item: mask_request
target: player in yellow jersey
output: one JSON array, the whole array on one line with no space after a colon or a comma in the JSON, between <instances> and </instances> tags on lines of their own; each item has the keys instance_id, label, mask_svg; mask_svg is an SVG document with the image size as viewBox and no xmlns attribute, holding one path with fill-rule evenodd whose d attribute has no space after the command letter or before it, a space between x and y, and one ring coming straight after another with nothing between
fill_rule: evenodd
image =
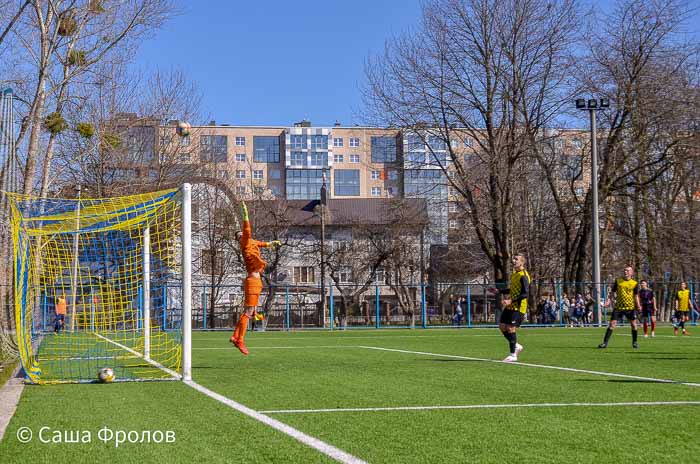
<instances>
[{"instance_id":1,"label":"player in yellow jersey","mask_svg":"<svg viewBox=\"0 0 700 464\"><path fill-rule=\"evenodd\" d=\"M674 326L674 335L678 335L678 329L680 326L683 335L689 335L688 331L685 328L685 322L689 321L690 309L690 292L685 281L680 283L681 287L679 291L677 291L675 303L675 316L678 322L678 326Z\"/></svg>"},{"instance_id":2,"label":"player in yellow jersey","mask_svg":"<svg viewBox=\"0 0 700 464\"><path fill-rule=\"evenodd\" d=\"M511 277L509 292L509 297L504 299L504 309L500 319L499 328L504 336L509 342L510 353L502 362L516 362L518 359L518 354L523 350L523 346L517 343L517 337L516 330L521 325L523 317L527 310L527 300L529 291L530 277L525 268L525 257L521 254L515 254L512 259L514 270Z\"/></svg>"},{"instance_id":3,"label":"player in yellow jersey","mask_svg":"<svg viewBox=\"0 0 700 464\"><path fill-rule=\"evenodd\" d=\"M615 294L615 302L610 322L605 334L604 341L597 347L602 348L606 348L618 321L622 321L624 317L631 323L633 348L638 349L637 336L638 336L637 317L637 312L640 308L639 289L639 284L633 279L634 271L632 267L628 265L624 269L624 277L616 279L606 303L606 307L611 307L613 299L613 294Z\"/></svg>"}]
</instances>

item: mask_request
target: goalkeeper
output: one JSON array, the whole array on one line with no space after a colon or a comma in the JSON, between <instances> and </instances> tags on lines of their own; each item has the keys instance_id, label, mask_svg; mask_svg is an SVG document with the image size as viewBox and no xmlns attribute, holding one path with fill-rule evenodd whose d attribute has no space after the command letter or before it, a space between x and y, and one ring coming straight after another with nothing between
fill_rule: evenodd
<instances>
[{"instance_id":1,"label":"goalkeeper","mask_svg":"<svg viewBox=\"0 0 700 464\"><path fill-rule=\"evenodd\" d=\"M261 275L266 266L266 262L262 258L260 252L260 247L277 247L281 245L281 241L264 242L256 240L252 238L252 228L249 221L248 211L244 201L241 205L241 210L243 218L243 226L242 231L239 231L236 236L239 242L247 273L243 286L244 290L244 300L245 310L239 319L230 341L245 355L249 354L244 341L249 319L252 317L258 304L259 298L263 287Z\"/></svg>"}]
</instances>

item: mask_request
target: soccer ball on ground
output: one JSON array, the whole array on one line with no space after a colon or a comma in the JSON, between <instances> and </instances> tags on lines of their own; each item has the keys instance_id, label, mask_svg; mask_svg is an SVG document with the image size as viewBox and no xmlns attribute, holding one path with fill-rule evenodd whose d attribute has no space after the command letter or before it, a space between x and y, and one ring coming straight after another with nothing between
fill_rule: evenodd
<instances>
[{"instance_id":1,"label":"soccer ball on ground","mask_svg":"<svg viewBox=\"0 0 700 464\"><path fill-rule=\"evenodd\" d=\"M114 381L116 377L114 372L112 368L108 367L105 367L98 370L98 380L102 383L109 383Z\"/></svg>"},{"instance_id":2,"label":"soccer ball on ground","mask_svg":"<svg viewBox=\"0 0 700 464\"><path fill-rule=\"evenodd\" d=\"M189 123L183 121L179 121L177 125L176 132L180 137L185 137L189 135L190 134L191 126Z\"/></svg>"}]
</instances>

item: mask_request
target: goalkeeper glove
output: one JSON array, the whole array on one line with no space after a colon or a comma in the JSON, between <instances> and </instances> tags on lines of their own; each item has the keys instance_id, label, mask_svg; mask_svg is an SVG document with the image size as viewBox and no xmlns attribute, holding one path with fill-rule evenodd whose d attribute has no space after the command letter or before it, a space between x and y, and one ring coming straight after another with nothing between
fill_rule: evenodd
<instances>
[{"instance_id":1,"label":"goalkeeper glove","mask_svg":"<svg viewBox=\"0 0 700 464\"><path fill-rule=\"evenodd\" d=\"M280 247L282 245L281 241L277 240L273 240L275 241L270 242L270 244L273 248L276 247Z\"/></svg>"},{"instance_id":2,"label":"goalkeeper glove","mask_svg":"<svg viewBox=\"0 0 700 464\"><path fill-rule=\"evenodd\" d=\"M249 219L248 210L246 205L245 202L241 202L241 212L244 221L248 221Z\"/></svg>"}]
</instances>

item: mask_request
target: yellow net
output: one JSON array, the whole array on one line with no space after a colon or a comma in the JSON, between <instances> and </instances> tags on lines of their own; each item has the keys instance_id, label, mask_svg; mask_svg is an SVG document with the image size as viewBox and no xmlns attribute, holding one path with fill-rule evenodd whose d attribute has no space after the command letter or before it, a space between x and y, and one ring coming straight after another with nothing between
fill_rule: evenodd
<instances>
[{"instance_id":1,"label":"yellow net","mask_svg":"<svg viewBox=\"0 0 700 464\"><path fill-rule=\"evenodd\" d=\"M20 354L27 380L34 383L83 382L96 381L100 368L112 367L118 380L176 379L180 370L181 354L181 278L175 271L181 255L181 192L176 189L124 197L100 199L44 199L10 193L12 234L14 246L14 296ZM150 238L150 295L144 295L144 237L147 233ZM145 307L149 307L149 318L145 319Z\"/></svg>"}]
</instances>

